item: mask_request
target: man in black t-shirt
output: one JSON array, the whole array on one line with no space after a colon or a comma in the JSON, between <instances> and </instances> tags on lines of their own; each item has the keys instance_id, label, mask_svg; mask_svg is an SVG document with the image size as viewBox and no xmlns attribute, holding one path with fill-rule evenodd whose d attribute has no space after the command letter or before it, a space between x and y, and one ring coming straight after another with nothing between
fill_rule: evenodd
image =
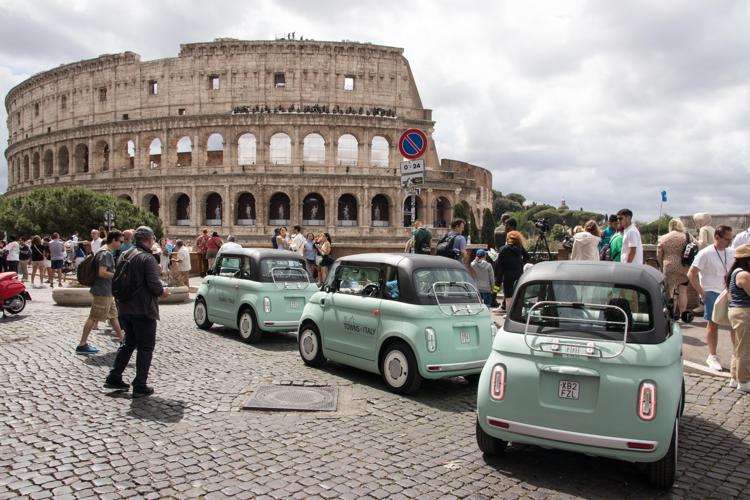
<instances>
[{"instance_id":1,"label":"man in black t-shirt","mask_svg":"<svg viewBox=\"0 0 750 500\"><path fill-rule=\"evenodd\" d=\"M30 247L28 243L28 239L23 235L19 240L19 272L22 277L22 281L27 282L29 277L28 269L29 261L31 257L31 252Z\"/></svg>"}]
</instances>

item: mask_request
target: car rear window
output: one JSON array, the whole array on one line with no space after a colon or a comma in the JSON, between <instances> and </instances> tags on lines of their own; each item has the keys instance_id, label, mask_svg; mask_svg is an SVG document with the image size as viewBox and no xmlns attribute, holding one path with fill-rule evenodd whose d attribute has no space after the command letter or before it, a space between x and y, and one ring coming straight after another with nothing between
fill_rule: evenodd
<instances>
[{"instance_id":1,"label":"car rear window","mask_svg":"<svg viewBox=\"0 0 750 500\"><path fill-rule=\"evenodd\" d=\"M260 282L308 282L310 278L304 261L300 259L272 258L265 258L260 261Z\"/></svg>"},{"instance_id":2,"label":"car rear window","mask_svg":"<svg viewBox=\"0 0 750 500\"><path fill-rule=\"evenodd\" d=\"M424 268L414 271L413 279L417 303L430 305L443 304L468 304L481 303L474 281L467 271L458 269Z\"/></svg>"},{"instance_id":3,"label":"car rear window","mask_svg":"<svg viewBox=\"0 0 750 500\"><path fill-rule=\"evenodd\" d=\"M530 325L560 328L571 334L578 332L586 333L623 332L625 319L627 316L628 332L645 332L653 329L653 313L648 292L636 287L607 283L576 282L567 281L528 282L515 293L510 320L524 324L529 320Z\"/></svg>"}]
</instances>

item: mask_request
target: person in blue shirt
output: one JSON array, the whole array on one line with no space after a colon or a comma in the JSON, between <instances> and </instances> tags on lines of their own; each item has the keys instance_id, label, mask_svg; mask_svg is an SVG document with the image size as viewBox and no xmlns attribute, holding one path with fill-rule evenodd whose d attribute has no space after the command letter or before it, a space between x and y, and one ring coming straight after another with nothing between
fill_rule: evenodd
<instances>
[{"instance_id":1,"label":"person in blue shirt","mask_svg":"<svg viewBox=\"0 0 750 500\"><path fill-rule=\"evenodd\" d=\"M602 231L601 236L601 240L598 247L600 254L605 245L610 243L612 236L616 235L618 222L617 215L609 215L608 226Z\"/></svg>"}]
</instances>

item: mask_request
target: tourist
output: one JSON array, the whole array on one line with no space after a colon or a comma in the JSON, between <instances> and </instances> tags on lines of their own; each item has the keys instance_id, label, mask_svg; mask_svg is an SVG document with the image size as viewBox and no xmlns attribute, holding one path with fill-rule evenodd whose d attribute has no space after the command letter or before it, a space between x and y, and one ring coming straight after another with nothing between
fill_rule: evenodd
<instances>
[{"instance_id":1,"label":"tourist","mask_svg":"<svg viewBox=\"0 0 750 500\"><path fill-rule=\"evenodd\" d=\"M196 240L196 246L198 258L198 269L201 277L205 277L207 269L209 268L207 257L207 245L209 238L210 240L208 228L203 228L201 234Z\"/></svg>"},{"instance_id":2,"label":"tourist","mask_svg":"<svg viewBox=\"0 0 750 500\"><path fill-rule=\"evenodd\" d=\"M715 229L710 225L712 220L711 215L704 213L697 213L692 217L698 230L698 244L700 249L703 249L713 244L714 236Z\"/></svg>"},{"instance_id":3,"label":"tourist","mask_svg":"<svg viewBox=\"0 0 750 500\"><path fill-rule=\"evenodd\" d=\"M618 221L624 230L623 234L622 247L620 261L625 263L644 264L643 253L643 247L640 233L633 223L632 218L633 214L631 210L626 208L621 210L617 213Z\"/></svg>"},{"instance_id":4,"label":"tourist","mask_svg":"<svg viewBox=\"0 0 750 500\"><path fill-rule=\"evenodd\" d=\"M280 250L288 250L290 249L287 231L286 227L283 226L279 228L279 232L276 238L276 248Z\"/></svg>"},{"instance_id":5,"label":"tourist","mask_svg":"<svg viewBox=\"0 0 750 500\"><path fill-rule=\"evenodd\" d=\"M675 311L676 316L680 316L687 308L688 296L687 287L689 283L687 275L689 267L683 264L683 256L686 245L690 242L695 243L695 239L687 232L682 222L678 219L671 219L668 225L669 232L660 238L657 247L657 260L664 276L667 292L670 297L676 296Z\"/></svg>"},{"instance_id":6,"label":"tourist","mask_svg":"<svg viewBox=\"0 0 750 500\"><path fill-rule=\"evenodd\" d=\"M504 245L505 245L507 233L506 225L507 221L511 218L508 213L501 215L500 222L494 231L494 244L497 251Z\"/></svg>"},{"instance_id":7,"label":"tourist","mask_svg":"<svg viewBox=\"0 0 750 500\"><path fill-rule=\"evenodd\" d=\"M611 239L617 231L617 216L613 214L608 217L608 224L606 228L602 231L601 236L601 240L598 248L601 256L602 251L606 245L610 243Z\"/></svg>"},{"instance_id":8,"label":"tourist","mask_svg":"<svg viewBox=\"0 0 750 500\"><path fill-rule=\"evenodd\" d=\"M112 290L112 281L114 276L115 264L112 252L118 250L122 243L121 231L113 230L107 234L106 243L95 255L94 259L97 272L96 280L89 290L93 297L88 319L84 323L82 335L78 345L75 350L76 354L88 355L97 353L99 351L87 342L91 331L99 321L109 321L119 342L123 340L123 335L118 318L118 313Z\"/></svg>"},{"instance_id":9,"label":"tourist","mask_svg":"<svg viewBox=\"0 0 750 500\"><path fill-rule=\"evenodd\" d=\"M208 268L212 269L215 258L224 242L222 240L219 236L217 232L214 231L211 236L206 242L206 256L208 264Z\"/></svg>"},{"instance_id":10,"label":"tourist","mask_svg":"<svg viewBox=\"0 0 750 500\"><path fill-rule=\"evenodd\" d=\"M750 228L745 230L738 233L735 237L733 241L732 246L736 249L743 245L750 244Z\"/></svg>"},{"instance_id":11,"label":"tourist","mask_svg":"<svg viewBox=\"0 0 750 500\"><path fill-rule=\"evenodd\" d=\"M298 254L301 258L304 254L304 248L306 240L305 236L302 233L302 229L298 224L293 227L290 243L290 250Z\"/></svg>"},{"instance_id":12,"label":"tourist","mask_svg":"<svg viewBox=\"0 0 750 500\"><path fill-rule=\"evenodd\" d=\"M31 256L31 250L26 237L24 236L19 238L19 262L18 260L19 271L22 281L27 282L29 279L29 273L28 268Z\"/></svg>"},{"instance_id":13,"label":"tourist","mask_svg":"<svg viewBox=\"0 0 750 500\"><path fill-rule=\"evenodd\" d=\"M316 250L320 258L318 266L319 268L319 280L318 284L321 285L327 280L329 270L333 262L331 255L332 250L328 233L320 233L315 244Z\"/></svg>"},{"instance_id":14,"label":"tourist","mask_svg":"<svg viewBox=\"0 0 750 500\"><path fill-rule=\"evenodd\" d=\"M227 238L227 242L222 245L218 252L216 257L227 251L241 250L243 248L240 244L236 243L236 237L230 234Z\"/></svg>"},{"instance_id":15,"label":"tourist","mask_svg":"<svg viewBox=\"0 0 750 500\"><path fill-rule=\"evenodd\" d=\"M173 274L176 278L176 282L181 286L189 286L189 272L191 269L190 255L182 240L177 240L171 258L173 270Z\"/></svg>"},{"instance_id":16,"label":"tourist","mask_svg":"<svg viewBox=\"0 0 750 500\"><path fill-rule=\"evenodd\" d=\"M42 239L36 234L32 239L30 244L32 269L31 278L31 284L33 288L45 288L44 279L47 273L46 268L46 258ZM38 286L33 283L38 272L40 282Z\"/></svg>"},{"instance_id":17,"label":"tourist","mask_svg":"<svg viewBox=\"0 0 750 500\"><path fill-rule=\"evenodd\" d=\"M16 240L15 236L12 235L8 237L8 242L5 247L6 257L5 267L7 272L13 272L18 273L18 269L20 254L20 244Z\"/></svg>"},{"instance_id":18,"label":"tourist","mask_svg":"<svg viewBox=\"0 0 750 500\"><path fill-rule=\"evenodd\" d=\"M484 304L489 307L491 305L493 288L495 283L495 277L492 264L486 260L487 253L485 249L478 249L475 258L471 263L471 267L474 271L476 277L477 289L481 297Z\"/></svg>"},{"instance_id":19,"label":"tourist","mask_svg":"<svg viewBox=\"0 0 750 500\"><path fill-rule=\"evenodd\" d=\"M83 242L79 242L77 246L75 246L73 262L75 268L77 269L80 263L83 261L87 254L86 248L89 243L85 241L81 241Z\"/></svg>"},{"instance_id":20,"label":"tourist","mask_svg":"<svg viewBox=\"0 0 750 500\"><path fill-rule=\"evenodd\" d=\"M307 233L305 242L304 247L304 251L303 256L306 262L308 271L312 279L318 271L316 263L316 258L315 237L313 233Z\"/></svg>"},{"instance_id":21,"label":"tourist","mask_svg":"<svg viewBox=\"0 0 750 500\"><path fill-rule=\"evenodd\" d=\"M53 233L48 245L51 264L49 270L49 281L50 287L54 288L54 280L56 275L58 282L58 286L62 286L65 279L63 269L65 258L65 248L64 244L60 239L59 233Z\"/></svg>"},{"instance_id":22,"label":"tourist","mask_svg":"<svg viewBox=\"0 0 750 500\"><path fill-rule=\"evenodd\" d=\"M278 249L277 238L279 234L280 230L280 228L274 228L274 233L271 238L272 246L273 249Z\"/></svg>"},{"instance_id":23,"label":"tourist","mask_svg":"<svg viewBox=\"0 0 750 500\"><path fill-rule=\"evenodd\" d=\"M105 387L118 390L126 390L130 387L122 379L123 372L127 367L134 350L138 350L136 361L136 375L132 382L132 397L137 398L151 395L155 391L146 384L155 346L157 322L159 318L159 297L166 298L169 294L159 278L159 267L151 256L150 249L155 239L153 230L145 225L135 230L135 247L121 257L127 259L132 278L130 283L132 289L126 291L132 295L128 300L118 302L120 321L125 332L125 338L118 350L113 365L105 382Z\"/></svg>"},{"instance_id":24,"label":"tourist","mask_svg":"<svg viewBox=\"0 0 750 500\"><path fill-rule=\"evenodd\" d=\"M729 305L728 314L731 327L736 336L731 365L731 377L730 386L737 386L739 390L750 393L750 244L745 244L735 248L735 260L726 278L726 284L729 290Z\"/></svg>"},{"instance_id":25,"label":"tourist","mask_svg":"<svg viewBox=\"0 0 750 500\"><path fill-rule=\"evenodd\" d=\"M171 257L169 248L168 243L166 238L161 238L159 241L160 252L159 253L159 258L160 274L165 281L169 282L169 269Z\"/></svg>"},{"instance_id":26,"label":"tourist","mask_svg":"<svg viewBox=\"0 0 750 500\"><path fill-rule=\"evenodd\" d=\"M719 371L723 369L720 361L716 353L718 341L718 325L711 320L715 301L726 286L725 277L734 261L734 250L731 246L732 240L732 228L724 225L718 225L714 233L714 244L705 248L698 252L688 272L689 281L700 296L704 305L704 317L707 321L706 333L708 352L706 363L711 369ZM732 343L735 344L734 333L731 332Z\"/></svg>"},{"instance_id":27,"label":"tourist","mask_svg":"<svg viewBox=\"0 0 750 500\"><path fill-rule=\"evenodd\" d=\"M419 219L414 222L413 239L413 253L418 254L430 255L431 251L431 244L432 234L423 224Z\"/></svg>"},{"instance_id":28,"label":"tourist","mask_svg":"<svg viewBox=\"0 0 750 500\"><path fill-rule=\"evenodd\" d=\"M90 233L91 238L90 242L91 248L91 253L96 254L101 247L104 242L100 236L100 232L96 229L92 229Z\"/></svg>"},{"instance_id":29,"label":"tourist","mask_svg":"<svg viewBox=\"0 0 750 500\"><path fill-rule=\"evenodd\" d=\"M585 223L582 231L574 235L574 241L572 249L571 260L599 261L599 245L601 241L600 232L598 226L594 220L590 220Z\"/></svg>"},{"instance_id":30,"label":"tourist","mask_svg":"<svg viewBox=\"0 0 750 500\"><path fill-rule=\"evenodd\" d=\"M6 272L7 267L6 266L7 252L5 248L6 246L6 241L4 240L0 240L0 272Z\"/></svg>"},{"instance_id":31,"label":"tourist","mask_svg":"<svg viewBox=\"0 0 750 500\"><path fill-rule=\"evenodd\" d=\"M621 254L623 239L624 228L622 226L618 225L616 233L612 237L610 241L610 256L609 260L613 262L621 262Z\"/></svg>"},{"instance_id":32,"label":"tourist","mask_svg":"<svg viewBox=\"0 0 750 500\"><path fill-rule=\"evenodd\" d=\"M519 231L510 231L506 236L506 244L500 249L497 261L497 268L503 286L505 309L509 311L511 302L517 281L521 276L523 272L525 264L530 261L529 255L525 248L526 244L524 237Z\"/></svg>"},{"instance_id":33,"label":"tourist","mask_svg":"<svg viewBox=\"0 0 750 500\"><path fill-rule=\"evenodd\" d=\"M436 249L437 255L461 261L468 267L467 259L468 255L466 238L462 235L466 222L462 219L456 219L451 222L451 228L449 232L439 240Z\"/></svg>"}]
</instances>

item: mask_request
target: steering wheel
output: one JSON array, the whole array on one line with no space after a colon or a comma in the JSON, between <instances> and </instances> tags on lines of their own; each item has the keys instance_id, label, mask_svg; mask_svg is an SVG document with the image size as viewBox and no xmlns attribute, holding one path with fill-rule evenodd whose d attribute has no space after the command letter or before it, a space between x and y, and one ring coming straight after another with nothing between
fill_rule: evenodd
<instances>
[{"instance_id":1,"label":"steering wheel","mask_svg":"<svg viewBox=\"0 0 750 500\"><path fill-rule=\"evenodd\" d=\"M376 284L372 284L372 283L367 285L363 288L361 293L362 295L367 297L371 297L378 293L380 287Z\"/></svg>"}]
</instances>

